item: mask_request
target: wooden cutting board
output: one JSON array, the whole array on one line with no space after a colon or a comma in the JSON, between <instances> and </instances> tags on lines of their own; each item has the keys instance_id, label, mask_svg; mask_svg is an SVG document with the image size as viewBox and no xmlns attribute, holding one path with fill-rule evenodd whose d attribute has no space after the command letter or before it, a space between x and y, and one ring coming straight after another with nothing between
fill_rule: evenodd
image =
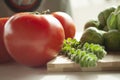
<instances>
[{"instance_id":1,"label":"wooden cutting board","mask_svg":"<svg viewBox=\"0 0 120 80\"><path fill-rule=\"evenodd\" d=\"M68 71L68 72L72 71L76 72L83 71L111 71L115 70L113 71L118 70L120 71L120 52L110 52L108 53L107 54L102 60L99 60L96 67L91 67L87 68L85 67L81 67L79 66L81 65L77 64L66 57L62 55L60 56L58 56L54 59L47 63L47 71L53 71L60 72L64 72ZM82 32L80 33L76 33L75 37L78 41L79 40L82 34Z\"/></svg>"},{"instance_id":2,"label":"wooden cutting board","mask_svg":"<svg viewBox=\"0 0 120 80\"><path fill-rule=\"evenodd\" d=\"M81 65L77 64L66 57L62 55L57 57L49 62L47 64L47 70L50 71L64 72L69 71L67 72L71 71L69 72L74 71L74 72L77 71L75 72L84 71L110 71L115 70L113 71L118 70L120 70L120 53L111 53L113 52L109 53L101 60L99 60L96 67L88 67L90 68L85 67L81 67L79 66Z\"/></svg>"}]
</instances>

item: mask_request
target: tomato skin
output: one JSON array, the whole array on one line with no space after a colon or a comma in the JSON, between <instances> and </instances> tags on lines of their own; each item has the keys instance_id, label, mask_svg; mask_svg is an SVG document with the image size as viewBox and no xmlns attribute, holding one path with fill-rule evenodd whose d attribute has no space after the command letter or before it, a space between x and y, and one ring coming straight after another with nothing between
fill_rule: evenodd
<instances>
[{"instance_id":1,"label":"tomato skin","mask_svg":"<svg viewBox=\"0 0 120 80\"><path fill-rule=\"evenodd\" d=\"M46 63L57 56L63 44L64 38L65 40L64 30L61 24L57 19L50 15L35 15L28 13L18 13L10 18L7 22L5 26L4 37L5 44L11 56L18 62L24 65L35 67L40 66L46 65Z\"/></svg>"},{"instance_id":2,"label":"tomato skin","mask_svg":"<svg viewBox=\"0 0 120 80\"><path fill-rule=\"evenodd\" d=\"M64 12L53 12L52 15L60 21L64 29L65 35L66 40L68 38L74 38L76 31L76 27L74 22L71 16Z\"/></svg>"},{"instance_id":3,"label":"tomato skin","mask_svg":"<svg viewBox=\"0 0 120 80\"><path fill-rule=\"evenodd\" d=\"M9 18L7 17L3 17L5 18L0 18L0 63L5 63L11 61L11 59L12 59L7 50L5 46L3 38L4 26L7 21Z\"/></svg>"}]
</instances>

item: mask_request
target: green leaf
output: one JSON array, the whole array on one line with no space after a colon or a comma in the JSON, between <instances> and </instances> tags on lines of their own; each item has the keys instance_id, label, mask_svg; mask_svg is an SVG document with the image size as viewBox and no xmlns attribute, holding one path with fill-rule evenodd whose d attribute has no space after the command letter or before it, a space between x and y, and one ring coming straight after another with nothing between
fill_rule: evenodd
<instances>
[{"instance_id":1,"label":"green leaf","mask_svg":"<svg viewBox=\"0 0 120 80\"><path fill-rule=\"evenodd\" d=\"M91 44L86 42L85 44L81 44L80 42L75 39L68 38L67 40L64 40L64 44L61 51L62 54L67 56L68 58L77 63L80 64L81 67L93 67L97 65L97 61L100 59L102 59L106 54L106 50L105 52L104 47L99 45L100 44L95 44L91 43Z\"/></svg>"}]
</instances>

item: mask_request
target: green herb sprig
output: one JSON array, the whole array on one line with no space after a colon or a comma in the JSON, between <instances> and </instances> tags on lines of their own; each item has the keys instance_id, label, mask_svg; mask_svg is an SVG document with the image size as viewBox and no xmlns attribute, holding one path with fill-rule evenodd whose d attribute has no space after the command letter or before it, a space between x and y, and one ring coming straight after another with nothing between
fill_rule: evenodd
<instances>
[{"instance_id":1,"label":"green herb sprig","mask_svg":"<svg viewBox=\"0 0 120 80\"><path fill-rule=\"evenodd\" d=\"M104 58L104 57L107 53L104 48L104 47L98 44L96 44L90 43L92 44L85 42L87 43L83 44L75 39L69 38L65 40L64 39L64 43L61 51L60 52L61 54L66 56L70 59L78 64L80 64L81 67L93 67L97 65L98 60Z\"/></svg>"}]
</instances>

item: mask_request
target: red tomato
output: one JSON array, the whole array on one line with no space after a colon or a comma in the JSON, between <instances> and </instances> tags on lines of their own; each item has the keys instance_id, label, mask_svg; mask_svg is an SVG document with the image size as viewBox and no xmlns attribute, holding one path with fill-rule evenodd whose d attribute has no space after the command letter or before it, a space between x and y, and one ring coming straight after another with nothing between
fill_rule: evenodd
<instances>
[{"instance_id":1,"label":"red tomato","mask_svg":"<svg viewBox=\"0 0 120 80\"><path fill-rule=\"evenodd\" d=\"M66 40L68 38L74 38L76 30L76 28L73 20L71 16L64 12L55 12L51 14L60 21L64 29L65 35Z\"/></svg>"},{"instance_id":2,"label":"red tomato","mask_svg":"<svg viewBox=\"0 0 120 80\"><path fill-rule=\"evenodd\" d=\"M12 57L18 62L24 65L35 67L46 65L46 63L57 56L63 44L64 38L65 40L64 30L61 24L57 19L50 15L39 15L31 14L26 12L24 13L19 13L12 16L7 22L5 26L4 37L5 44L7 49Z\"/></svg>"},{"instance_id":3,"label":"red tomato","mask_svg":"<svg viewBox=\"0 0 120 80\"><path fill-rule=\"evenodd\" d=\"M9 18L5 17L6 18L0 18L0 63L5 63L11 60L11 58L6 48L5 49L4 39L3 41L3 36L4 26L6 22Z\"/></svg>"}]
</instances>

